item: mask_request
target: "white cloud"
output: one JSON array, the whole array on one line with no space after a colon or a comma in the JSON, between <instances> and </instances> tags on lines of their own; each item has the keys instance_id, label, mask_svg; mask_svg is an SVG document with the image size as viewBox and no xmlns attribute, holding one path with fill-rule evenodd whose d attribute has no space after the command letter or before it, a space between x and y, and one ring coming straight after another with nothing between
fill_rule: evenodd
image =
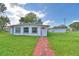
<instances>
[{"instance_id":1,"label":"white cloud","mask_svg":"<svg viewBox=\"0 0 79 59\"><path fill-rule=\"evenodd\" d=\"M68 25L69 25L75 22L79 22L79 20L73 20L73 21L68 23Z\"/></svg>"},{"instance_id":2,"label":"white cloud","mask_svg":"<svg viewBox=\"0 0 79 59\"><path fill-rule=\"evenodd\" d=\"M12 16L10 15L8 16L11 22L11 25L18 24L19 24L19 20L20 18L14 15Z\"/></svg>"},{"instance_id":3,"label":"white cloud","mask_svg":"<svg viewBox=\"0 0 79 59\"><path fill-rule=\"evenodd\" d=\"M47 0L41 0L43 1L39 0L0 0L0 3L5 3L3 2L8 3L18 3L25 4L26 2L29 3L49 3L47 2L51 3L51 1ZM56 0L56 2L57 2L57 1Z\"/></svg>"},{"instance_id":4,"label":"white cloud","mask_svg":"<svg viewBox=\"0 0 79 59\"><path fill-rule=\"evenodd\" d=\"M45 17L45 14L41 12L37 11L31 11L33 10L30 11L25 9L21 7L16 3L11 3L13 4L9 3L5 3L5 5L7 8L6 12L9 12L11 14L9 15L8 15L11 21L11 24L15 24L19 23L20 16L21 17L22 17L31 12L35 13L39 18L41 18ZM14 19L14 20L13 21L13 19Z\"/></svg>"},{"instance_id":5,"label":"white cloud","mask_svg":"<svg viewBox=\"0 0 79 59\"><path fill-rule=\"evenodd\" d=\"M54 22L53 20L47 20L42 23L45 25L51 25L52 26Z\"/></svg>"},{"instance_id":6,"label":"white cloud","mask_svg":"<svg viewBox=\"0 0 79 59\"><path fill-rule=\"evenodd\" d=\"M74 20L71 22L79 22L79 20Z\"/></svg>"},{"instance_id":7,"label":"white cloud","mask_svg":"<svg viewBox=\"0 0 79 59\"><path fill-rule=\"evenodd\" d=\"M45 17L45 14L41 12L31 11L28 12L32 12L36 14L37 16L37 17L41 18Z\"/></svg>"},{"instance_id":8,"label":"white cloud","mask_svg":"<svg viewBox=\"0 0 79 59\"><path fill-rule=\"evenodd\" d=\"M17 3L24 4L28 1L26 0L0 0L1 3Z\"/></svg>"}]
</instances>

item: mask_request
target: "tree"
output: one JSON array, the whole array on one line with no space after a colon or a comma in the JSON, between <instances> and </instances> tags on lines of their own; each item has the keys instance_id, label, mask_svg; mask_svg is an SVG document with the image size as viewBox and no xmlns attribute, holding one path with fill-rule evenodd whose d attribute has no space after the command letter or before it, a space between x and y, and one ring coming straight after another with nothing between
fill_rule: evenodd
<instances>
[{"instance_id":1,"label":"tree","mask_svg":"<svg viewBox=\"0 0 79 59\"><path fill-rule=\"evenodd\" d=\"M4 29L3 28L7 23L11 23L10 22L8 17L3 17L5 16L1 14L4 14L6 9L7 9L5 5L6 4L0 3L0 29Z\"/></svg>"},{"instance_id":2,"label":"tree","mask_svg":"<svg viewBox=\"0 0 79 59\"><path fill-rule=\"evenodd\" d=\"M10 23L9 18L7 17L1 16L0 19L0 29L3 29L6 25Z\"/></svg>"},{"instance_id":3,"label":"tree","mask_svg":"<svg viewBox=\"0 0 79 59\"><path fill-rule=\"evenodd\" d=\"M20 23L24 23L24 17L21 17L20 21L19 19Z\"/></svg>"},{"instance_id":4,"label":"tree","mask_svg":"<svg viewBox=\"0 0 79 59\"><path fill-rule=\"evenodd\" d=\"M42 24L41 18L40 20L36 15L37 14L35 14L31 12L32 13L28 13L25 17L21 17L20 21L19 19L20 23L30 23L28 22L32 23L37 24Z\"/></svg>"},{"instance_id":5,"label":"tree","mask_svg":"<svg viewBox=\"0 0 79 59\"><path fill-rule=\"evenodd\" d=\"M38 19L36 23L38 24L42 24L43 22L42 23L41 19Z\"/></svg>"},{"instance_id":6,"label":"tree","mask_svg":"<svg viewBox=\"0 0 79 59\"><path fill-rule=\"evenodd\" d=\"M31 12L32 13L28 13L25 17L21 17L20 22L21 23L30 23L28 22L32 23L36 23L38 21L38 17L35 15L37 14L35 14Z\"/></svg>"},{"instance_id":7,"label":"tree","mask_svg":"<svg viewBox=\"0 0 79 59\"><path fill-rule=\"evenodd\" d=\"M0 4L0 14L4 13L4 12L7 8L6 9L5 4L1 3Z\"/></svg>"},{"instance_id":8,"label":"tree","mask_svg":"<svg viewBox=\"0 0 79 59\"><path fill-rule=\"evenodd\" d=\"M71 24L70 23L69 27L72 28L73 31L78 31L79 29L79 22L75 22Z\"/></svg>"}]
</instances>

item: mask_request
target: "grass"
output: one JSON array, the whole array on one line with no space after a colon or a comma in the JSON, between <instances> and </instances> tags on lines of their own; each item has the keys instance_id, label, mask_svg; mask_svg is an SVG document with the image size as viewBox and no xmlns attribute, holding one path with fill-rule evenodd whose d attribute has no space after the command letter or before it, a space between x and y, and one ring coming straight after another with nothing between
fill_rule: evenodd
<instances>
[{"instance_id":1,"label":"grass","mask_svg":"<svg viewBox=\"0 0 79 59\"><path fill-rule=\"evenodd\" d=\"M35 46L37 42L36 42L38 38L37 36L15 36L10 34L6 32L0 32L0 56L32 56L33 51ZM59 56L79 56L79 33L77 32L68 32L64 33L48 33L49 45L52 50L54 50L56 55Z\"/></svg>"},{"instance_id":2,"label":"grass","mask_svg":"<svg viewBox=\"0 0 79 59\"><path fill-rule=\"evenodd\" d=\"M55 52L57 56L79 56L79 32L68 32L64 33L50 33L48 34L49 44L50 48L52 48Z\"/></svg>"},{"instance_id":3,"label":"grass","mask_svg":"<svg viewBox=\"0 0 79 59\"><path fill-rule=\"evenodd\" d=\"M33 52L34 48L36 44L36 42L38 38L39 37L33 36L35 37L31 36L33 37L27 36L18 36L10 35L9 33L5 32L0 32L0 56L31 56Z\"/></svg>"}]
</instances>

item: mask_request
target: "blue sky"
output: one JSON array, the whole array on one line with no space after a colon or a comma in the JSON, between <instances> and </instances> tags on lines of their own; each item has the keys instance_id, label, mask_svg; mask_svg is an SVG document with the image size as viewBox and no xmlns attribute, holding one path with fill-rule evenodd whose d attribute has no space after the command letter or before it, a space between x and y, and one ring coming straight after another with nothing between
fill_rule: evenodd
<instances>
[{"instance_id":1,"label":"blue sky","mask_svg":"<svg viewBox=\"0 0 79 59\"><path fill-rule=\"evenodd\" d=\"M77 4L73 3L75 4L71 3L70 4L66 3L56 3L58 4L54 3L28 3L30 4L25 4L24 7L21 5L23 8L28 10L39 11L39 10L44 13L46 14L44 18L41 19L46 20L51 20L55 22L55 23L59 25L64 23L64 19L63 21L64 17L66 20L66 25L70 24L72 22L77 20L78 22L79 16L79 4L75 3Z\"/></svg>"},{"instance_id":2,"label":"blue sky","mask_svg":"<svg viewBox=\"0 0 79 59\"><path fill-rule=\"evenodd\" d=\"M79 23L79 4L77 3L22 3L24 4L19 3L15 4L15 3L10 4L12 3L7 4L9 3L5 3L5 4L7 8L7 14L10 19L12 24L20 23L19 22L20 17L22 17L29 13L29 12L33 12L34 13L40 18L41 18L44 23L44 24L53 25L59 25L64 24L64 18L66 21L66 25L68 25L73 22L78 21Z\"/></svg>"}]
</instances>

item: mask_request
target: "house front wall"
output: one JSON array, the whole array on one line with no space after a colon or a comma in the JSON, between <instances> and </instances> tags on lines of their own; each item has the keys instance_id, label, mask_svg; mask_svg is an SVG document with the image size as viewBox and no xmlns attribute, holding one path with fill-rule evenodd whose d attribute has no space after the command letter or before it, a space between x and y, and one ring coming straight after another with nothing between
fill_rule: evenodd
<instances>
[{"instance_id":1,"label":"house front wall","mask_svg":"<svg viewBox=\"0 0 79 59\"><path fill-rule=\"evenodd\" d=\"M10 32L15 35L24 35L37 36L47 36L47 30L46 26L44 30L42 30L42 26L34 26L26 25L28 26L24 25L22 26L13 26L15 27L10 29L12 30ZM22 28L27 27L29 28L29 32L27 33L22 32L25 30ZM32 33L32 27L36 27L37 29L37 33ZM20 27L20 33L16 33L15 31L17 27Z\"/></svg>"},{"instance_id":2,"label":"house front wall","mask_svg":"<svg viewBox=\"0 0 79 59\"><path fill-rule=\"evenodd\" d=\"M13 34L14 34L14 27L11 27L10 29L10 33Z\"/></svg>"}]
</instances>

